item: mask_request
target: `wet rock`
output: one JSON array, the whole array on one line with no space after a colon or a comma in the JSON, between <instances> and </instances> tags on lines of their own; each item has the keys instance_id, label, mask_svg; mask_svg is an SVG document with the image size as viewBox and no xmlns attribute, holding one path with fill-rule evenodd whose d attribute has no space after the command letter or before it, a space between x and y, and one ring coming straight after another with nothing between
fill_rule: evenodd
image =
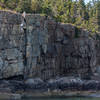
<instances>
[{"instance_id":1,"label":"wet rock","mask_svg":"<svg viewBox=\"0 0 100 100\"><path fill-rule=\"evenodd\" d=\"M56 89L64 91L65 90L74 90L72 89L80 90L83 84L83 82L80 78L66 77L61 77L63 78L53 79L49 80L47 84L48 84L48 88L52 90L55 90Z\"/></svg>"},{"instance_id":2,"label":"wet rock","mask_svg":"<svg viewBox=\"0 0 100 100\"><path fill-rule=\"evenodd\" d=\"M18 91L24 91L25 89L25 85L23 81L13 80L0 80L0 92L5 93L14 93Z\"/></svg>"},{"instance_id":3,"label":"wet rock","mask_svg":"<svg viewBox=\"0 0 100 100\"><path fill-rule=\"evenodd\" d=\"M29 79L24 82L27 84L31 84L29 85L35 84L39 84L44 82L39 78L35 78L37 79Z\"/></svg>"},{"instance_id":4,"label":"wet rock","mask_svg":"<svg viewBox=\"0 0 100 100\"><path fill-rule=\"evenodd\" d=\"M82 90L98 90L98 85L99 87L100 83L99 81L92 80L88 80L90 81L84 81L84 83L82 87Z\"/></svg>"},{"instance_id":5,"label":"wet rock","mask_svg":"<svg viewBox=\"0 0 100 100\"><path fill-rule=\"evenodd\" d=\"M55 79L51 79L47 82L48 86L48 87L51 91L54 90L62 90L60 91L72 90L87 91L92 91L99 90L100 88L100 81L92 80L81 80L80 78L66 77L61 77L63 78Z\"/></svg>"},{"instance_id":6,"label":"wet rock","mask_svg":"<svg viewBox=\"0 0 100 100\"><path fill-rule=\"evenodd\" d=\"M30 91L41 90L39 91L44 90L46 89L46 85L45 82L42 82L44 81L39 78L34 78L36 79L29 79L25 81L25 86L26 86L25 90L32 90Z\"/></svg>"},{"instance_id":7,"label":"wet rock","mask_svg":"<svg viewBox=\"0 0 100 100\"><path fill-rule=\"evenodd\" d=\"M12 92L14 93L18 91L24 91L25 90L25 86L24 81L13 80L9 80L10 85L14 87L12 87Z\"/></svg>"}]
</instances>

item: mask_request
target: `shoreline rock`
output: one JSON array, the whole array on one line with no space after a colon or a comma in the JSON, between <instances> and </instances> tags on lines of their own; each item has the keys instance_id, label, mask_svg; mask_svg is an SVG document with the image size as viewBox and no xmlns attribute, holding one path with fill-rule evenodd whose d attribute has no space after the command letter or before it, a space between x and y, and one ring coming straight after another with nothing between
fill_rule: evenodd
<instances>
[{"instance_id":1,"label":"shoreline rock","mask_svg":"<svg viewBox=\"0 0 100 100\"><path fill-rule=\"evenodd\" d=\"M37 97L35 98L42 97L44 98L49 97L99 97L100 99L100 81L92 80L81 80L80 78L70 77L61 77L63 78L51 79L47 81L43 81L42 79L38 78L23 80L0 80L0 99L14 99L29 98L33 98Z\"/></svg>"},{"instance_id":2,"label":"shoreline rock","mask_svg":"<svg viewBox=\"0 0 100 100\"><path fill-rule=\"evenodd\" d=\"M56 91L56 92L71 91L100 91L100 81L92 80L83 80L79 78L71 77L61 77L63 78L52 79L45 81L43 81L43 80L39 78L36 78L32 79L32 78L25 80L27 81L23 80L22 81L20 80L21 81L17 80L0 80L0 92L7 93L5 92L10 93L15 93L19 92L19 91L23 93L24 92L28 92L37 93L41 92L40 93Z\"/></svg>"}]
</instances>

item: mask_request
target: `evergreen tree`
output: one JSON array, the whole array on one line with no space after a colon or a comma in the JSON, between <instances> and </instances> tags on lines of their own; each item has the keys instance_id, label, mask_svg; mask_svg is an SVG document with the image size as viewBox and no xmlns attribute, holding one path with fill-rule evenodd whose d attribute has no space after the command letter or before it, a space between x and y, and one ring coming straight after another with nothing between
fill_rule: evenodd
<instances>
[{"instance_id":1,"label":"evergreen tree","mask_svg":"<svg viewBox=\"0 0 100 100\"><path fill-rule=\"evenodd\" d=\"M99 0L97 4L96 14L97 20L98 30L100 33L100 2Z\"/></svg>"},{"instance_id":2,"label":"evergreen tree","mask_svg":"<svg viewBox=\"0 0 100 100\"><path fill-rule=\"evenodd\" d=\"M19 0L6 0L6 2L5 3L8 8L12 10L16 10L15 9L17 6L19 2Z\"/></svg>"},{"instance_id":3,"label":"evergreen tree","mask_svg":"<svg viewBox=\"0 0 100 100\"><path fill-rule=\"evenodd\" d=\"M43 13L49 16L49 15L53 16L52 15L51 2L51 0L43 0L42 5L42 13Z\"/></svg>"},{"instance_id":4,"label":"evergreen tree","mask_svg":"<svg viewBox=\"0 0 100 100\"><path fill-rule=\"evenodd\" d=\"M78 6L79 8L78 7L79 13L79 14L83 19L85 15L85 11L86 9L84 0L79 0Z\"/></svg>"},{"instance_id":5,"label":"evergreen tree","mask_svg":"<svg viewBox=\"0 0 100 100\"><path fill-rule=\"evenodd\" d=\"M42 4L43 0L31 0L31 9L33 13L41 13L42 11Z\"/></svg>"},{"instance_id":6,"label":"evergreen tree","mask_svg":"<svg viewBox=\"0 0 100 100\"><path fill-rule=\"evenodd\" d=\"M24 12L24 11L28 13L31 13L32 12L31 7L31 0L19 0L18 6L16 10L20 12Z\"/></svg>"},{"instance_id":7,"label":"evergreen tree","mask_svg":"<svg viewBox=\"0 0 100 100\"><path fill-rule=\"evenodd\" d=\"M44 14L48 16L50 16L56 19L56 21L62 22L65 23L71 23L77 25L78 27L82 27L88 29L88 30L92 30L93 32L98 31L100 31L99 29L100 29L100 0L91 0L89 3L85 4L84 0L0 0L0 9L8 9L13 10L19 12L23 13L21 12L25 11L27 13L37 13Z\"/></svg>"}]
</instances>

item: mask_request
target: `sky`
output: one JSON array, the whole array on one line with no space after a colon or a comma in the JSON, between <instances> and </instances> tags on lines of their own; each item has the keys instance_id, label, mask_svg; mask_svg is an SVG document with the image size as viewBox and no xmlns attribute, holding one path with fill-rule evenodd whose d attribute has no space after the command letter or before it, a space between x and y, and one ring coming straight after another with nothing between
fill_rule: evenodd
<instances>
[{"instance_id":1,"label":"sky","mask_svg":"<svg viewBox=\"0 0 100 100\"><path fill-rule=\"evenodd\" d=\"M92 0L85 0L86 4L87 3Z\"/></svg>"},{"instance_id":2,"label":"sky","mask_svg":"<svg viewBox=\"0 0 100 100\"><path fill-rule=\"evenodd\" d=\"M92 0L85 0L85 3L87 3Z\"/></svg>"}]
</instances>

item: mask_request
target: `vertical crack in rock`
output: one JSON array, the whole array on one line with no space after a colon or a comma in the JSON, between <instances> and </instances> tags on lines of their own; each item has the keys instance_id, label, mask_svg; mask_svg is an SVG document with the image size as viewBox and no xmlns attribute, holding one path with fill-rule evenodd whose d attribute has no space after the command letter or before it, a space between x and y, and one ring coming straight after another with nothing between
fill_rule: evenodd
<instances>
[{"instance_id":1,"label":"vertical crack in rock","mask_svg":"<svg viewBox=\"0 0 100 100\"><path fill-rule=\"evenodd\" d=\"M23 59L24 67L24 72L23 70L24 74L24 79L26 79L27 75L27 25L26 20L27 19L23 18L22 24L21 24L24 31L24 40L25 44L24 42L25 46L24 44L25 49L24 47Z\"/></svg>"}]
</instances>

